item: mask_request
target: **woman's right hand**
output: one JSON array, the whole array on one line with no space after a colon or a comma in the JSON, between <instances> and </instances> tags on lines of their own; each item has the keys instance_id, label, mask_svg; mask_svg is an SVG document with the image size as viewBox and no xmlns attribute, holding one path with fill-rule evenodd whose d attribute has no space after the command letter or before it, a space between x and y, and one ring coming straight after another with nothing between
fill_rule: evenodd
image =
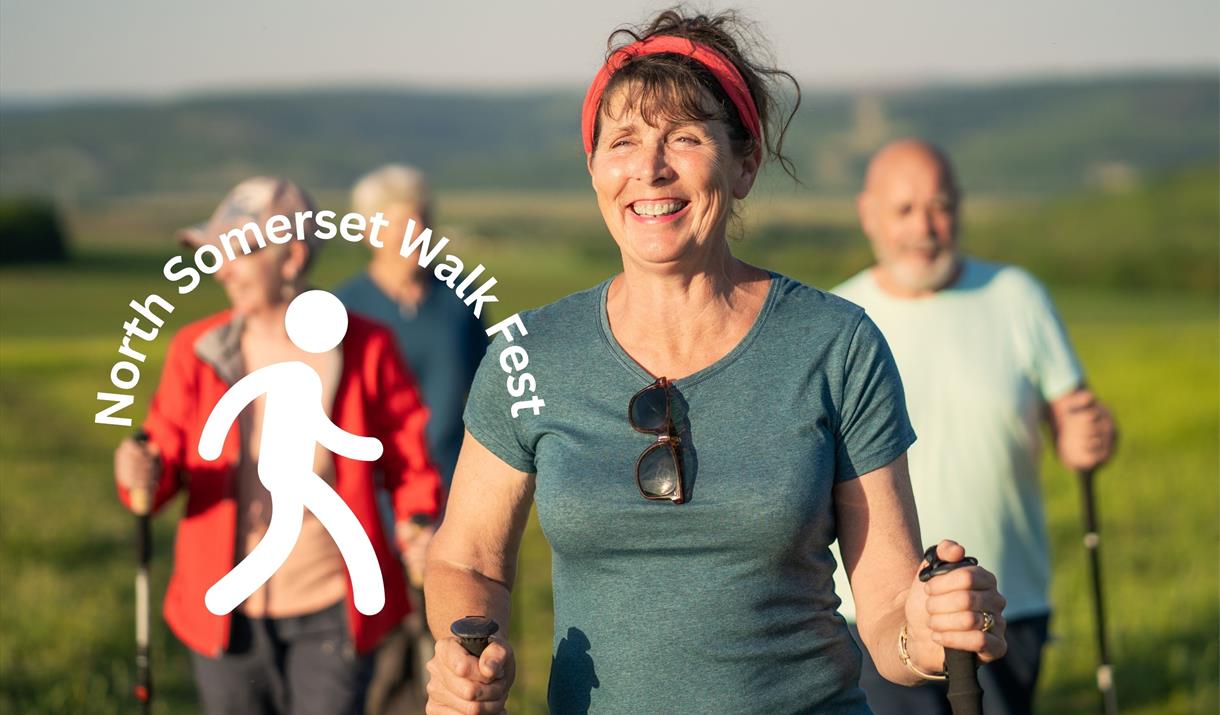
<instances>
[{"instance_id":1,"label":"woman's right hand","mask_svg":"<svg viewBox=\"0 0 1220 715\"><path fill-rule=\"evenodd\" d=\"M434 656L426 666L430 675L427 687L428 699L426 710L427 715L489 715L505 712L509 689L515 678L515 658L511 647L506 640L494 637L478 659L470 655L456 638L449 637L437 641Z\"/></svg>"},{"instance_id":2,"label":"woman's right hand","mask_svg":"<svg viewBox=\"0 0 1220 715\"><path fill-rule=\"evenodd\" d=\"M121 442L115 452L114 465L115 480L119 487L127 491L144 491L150 494L155 491L160 473L159 451L153 442L142 443L129 436Z\"/></svg>"}]
</instances>

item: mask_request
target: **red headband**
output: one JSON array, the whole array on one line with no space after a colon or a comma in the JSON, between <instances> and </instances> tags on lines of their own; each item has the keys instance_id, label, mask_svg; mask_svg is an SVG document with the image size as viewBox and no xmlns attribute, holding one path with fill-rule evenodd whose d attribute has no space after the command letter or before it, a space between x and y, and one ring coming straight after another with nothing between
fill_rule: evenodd
<instances>
[{"instance_id":1,"label":"red headband","mask_svg":"<svg viewBox=\"0 0 1220 715\"><path fill-rule=\"evenodd\" d=\"M735 65L715 50L685 38L662 35L656 35L616 50L602 67L587 91L582 110L581 130L586 153L592 153L594 127L603 92L614 73L630 60L645 55L667 53L684 55L706 67L715 77L734 105L747 131L757 142L762 143L761 123L757 108L747 85Z\"/></svg>"}]
</instances>

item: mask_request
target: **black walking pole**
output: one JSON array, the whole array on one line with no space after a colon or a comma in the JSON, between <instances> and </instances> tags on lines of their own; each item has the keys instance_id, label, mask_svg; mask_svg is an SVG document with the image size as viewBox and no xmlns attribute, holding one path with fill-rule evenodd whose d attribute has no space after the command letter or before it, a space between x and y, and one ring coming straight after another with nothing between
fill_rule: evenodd
<instances>
[{"instance_id":1,"label":"black walking pole","mask_svg":"<svg viewBox=\"0 0 1220 715\"><path fill-rule=\"evenodd\" d=\"M1108 652L1105 626L1099 551L1100 539L1097 523L1093 485L1094 469L1080 470L1079 475L1082 491L1082 503L1085 528L1084 545L1089 556L1092 585L1092 599L1097 638L1099 664L1096 671L1097 684L1101 697L1101 712L1105 715L1118 715L1116 690Z\"/></svg>"},{"instance_id":2,"label":"black walking pole","mask_svg":"<svg viewBox=\"0 0 1220 715\"><path fill-rule=\"evenodd\" d=\"M945 667L948 680L947 685L947 698L950 703L953 715L982 715L982 690L978 682L977 673L978 661L976 655L971 652L945 648ZM978 561L972 557L965 557L959 562L946 562L937 557L937 548L934 544L925 551L924 558L929 564L918 573L919 581L926 582L934 577L962 567L976 565Z\"/></svg>"},{"instance_id":3,"label":"black walking pole","mask_svg":"<svg viewBox=\"0 0 1220 715\"><path fill-rule=\"evenodd\" d=\"M495 620L480 616L468 616L451 623L451 631L458 639L463 647L474 657L479 658L490 641L490 636L498 632L499 626Z\"/></svg>"},{"instance_id":4,"label":"black walking pole","mask_svg":"<svg viewBox=\"0 0 1220 715\"><path fill-rule=\"evenodd\" d=\"M135 585L136 607L135 635L136 639L136 680L133 692L140 705L140 712L146 715L151 711L152 688L149 649L150 618L149 613L149 568L152 544L150 522L152 495L149 489L134 489L131 493L131 506L136 515L137 560L138 564ZM148 443L149 435L141 428L135 435L135 440L142 446Z\"/></svg>"}]
</instances>

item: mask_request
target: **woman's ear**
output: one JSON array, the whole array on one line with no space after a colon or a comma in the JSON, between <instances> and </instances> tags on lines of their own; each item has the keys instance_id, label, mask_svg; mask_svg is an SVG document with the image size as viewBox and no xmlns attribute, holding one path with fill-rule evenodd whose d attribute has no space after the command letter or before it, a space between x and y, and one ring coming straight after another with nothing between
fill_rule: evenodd
<instances>
[{"instance_id":1,"label":"woman's ear","mask_svg":"<svg viewBox=\"0 0 1220 715\"><path fill-rule=\"evenodd\" d=\"M594 155L593 152L586 152L586 163L587 169L590 175L591 184L596 188L595 183L593 179L593 174L592 163Z\"/></svg>"},{"instance_id":2,"label":"woman's ear","mask_svg":"<svg viewBox=\"0 0 1220 715\"><path fill-rule=\"evenodd\" d=\"M292 240L287 244L288 254L281 267L283 277L287 281L293 281L300 277L304 272L309 263L310 255L310 249L302 240Z\"/></svg>"},{"instance_id":3,"label":"woman's ear","mask_svg":"<svg viewBox=\"0 0 1220 715\"><path fill-rule=\"evenodd\" d=\"M757 177L761 164L761 150L756 150L741 160L741 169L733 183L733 196L737 199L744 199L749 193Z\"/></svg>"}]
</instances>

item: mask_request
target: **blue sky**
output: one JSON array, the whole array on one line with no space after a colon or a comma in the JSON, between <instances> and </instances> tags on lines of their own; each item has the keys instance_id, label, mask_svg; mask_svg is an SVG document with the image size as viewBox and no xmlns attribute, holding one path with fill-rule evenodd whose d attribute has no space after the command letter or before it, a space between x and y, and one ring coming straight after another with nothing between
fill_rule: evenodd
<instances>
[{"instance_id":1,"label":"blue sky","mask_svg":"<svg viewBox=\"0 0 1220 715\"><path fill-rule=\"evenodd\" d=\"M166 96L233 89L358 85L509 89L584 85L597 67L608 32L622 22L638 22L667 3L620 0L592 3L530 0L502 3L444 0L428 2L351 2L216 0L205 2L2 0L0 7L0 97L49 99L111 95ZM732 4L756 22L782 66L808 86L892 85L931 80L989 81L1004 78L1184 67L1217 67L1220 60L1220 1L1214 0L1024 0L1013 2L926 0L919 2L823 1L785 2L759 0ZM701 3L698 7L724 7L725 3Z\"/></svg>"}]
</instances>

